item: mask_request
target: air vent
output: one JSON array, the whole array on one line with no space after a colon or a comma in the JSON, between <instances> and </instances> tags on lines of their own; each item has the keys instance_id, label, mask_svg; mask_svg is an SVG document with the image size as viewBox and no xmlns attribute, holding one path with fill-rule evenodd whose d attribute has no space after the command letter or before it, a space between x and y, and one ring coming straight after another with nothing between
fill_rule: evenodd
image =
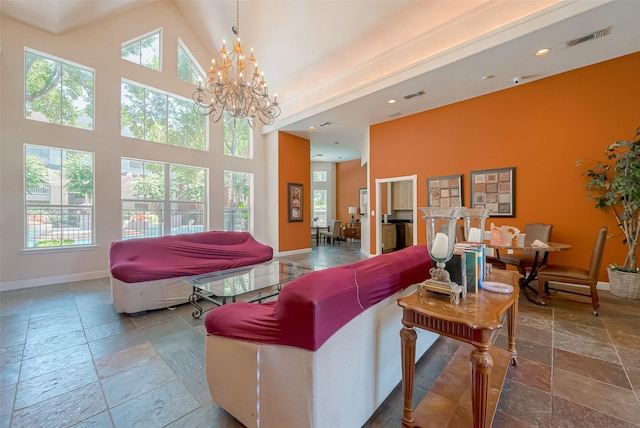
<instances>
[{"instance_id":1,"label":"air vent","mask_svg":"<svg viewBox=\"0 0 640 428\"><path fill-rule=\"evenodd\" d=\"M397 113L394 113L388 116L391 118L396 118L402 115L400 112L395 112Z\"/></svg>"},{"instance_id":2,"label":"air vent","mask_svg":"<svg viewBox=\"0 0 640 428\"><path fill-rule=\"evenodd\" d=\"M323 127L330 126L332 123L328 121L322 123L317 125L319 127Z\"/></svg>"},{"instance_id":3,"label":"air vent","mask_svg":"<svg viewBox=\"0 0 640 428\"><path fill-rule=\"evenodd\" d=\"M565 47L567 48L572 47L576 45L590 40L595 39L609 35L611 31L611 26L606 28L592 33L586 36L565 42Z\"/></svg>"},{"instance_id":4,"label":"air vent","mask_svg":"<svg viewBox=\"0 0 640 428\"><path fill-rule=\"evenodd\" d=\"M420 90L420 91L410 94L404 96L403 98L407 100L408 100L415 97L420 96L425 94L425 92L424 90Z\"/></svg>"}]
</instances>

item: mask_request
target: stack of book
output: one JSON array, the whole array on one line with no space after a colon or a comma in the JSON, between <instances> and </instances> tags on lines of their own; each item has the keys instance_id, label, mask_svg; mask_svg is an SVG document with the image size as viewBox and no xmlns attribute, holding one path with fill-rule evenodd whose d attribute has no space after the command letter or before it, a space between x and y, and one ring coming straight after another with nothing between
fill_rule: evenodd
<instances>
[{"instance_id":1,"label":"stack of book","mask_svg":"<svg viewBox=\"0 0 640 428\"><path fill-rule=\"evenodd\" d=\"M455 244L454 249L453 256L446 264L445 269L450 273L451 281L456 283L465 287L467 292L477 293L485 276L485 263L486 259L485 250L485 245L481 243L465 242Z\"/></svg>"}]
</instances>

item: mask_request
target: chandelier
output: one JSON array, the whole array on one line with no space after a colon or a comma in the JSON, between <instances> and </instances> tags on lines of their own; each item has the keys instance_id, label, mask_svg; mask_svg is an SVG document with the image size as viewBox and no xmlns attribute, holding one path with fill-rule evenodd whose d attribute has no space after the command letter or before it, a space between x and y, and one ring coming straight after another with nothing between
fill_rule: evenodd
<instances>
[{"instance_id":1,"label":"chandelier","mask_svg":"<svg viewBox=\"0 0 640 428\"><path fill-rule=\"evenodd\" d=\"M267 85L264 79L264 73L259 73L257 64L252 48L248 59L244 54L240 39L239 14L239 0L238 1L236 26L232 29L237 38L231 51L226 50L226 41L222 41L222 48L219 52L218 60L212 59L211 66L204 83L199 80L198 87L193 94L194 110L198 114L209 117L212 122L218 122L226 111L234 119L246 119L251 127L254 128L256 116L265 126L272 124L281 111L277 101L276 93L272 103L269 97ZM211 96L210 101L205 91Z\"/></svg>"}]
</instances>

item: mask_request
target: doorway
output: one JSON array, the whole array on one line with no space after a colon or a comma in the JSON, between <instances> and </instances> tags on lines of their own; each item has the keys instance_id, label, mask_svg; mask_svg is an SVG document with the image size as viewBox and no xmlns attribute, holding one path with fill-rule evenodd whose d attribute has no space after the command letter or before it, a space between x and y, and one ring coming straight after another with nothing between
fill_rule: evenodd
<instances>
[{"instance_id":1,"label":"doorway","mask_svg":"<svg viewBox=\"0 0 640 428\"><path fill-rule=\"evenodd\" d=\"M417 241L417 228L415 224L415 219L417 219L417 174L409 176L403 176L380 179L375 179L376 205L375 212L379 214L371 217L375 218L376 240L376 247L375 255L395 250L395 245L397 241L392 244L394 248L384 248L383 227L388 237L391 233L389 224L394 224L407 223L412 224L410 236L404 236L405 241L410 239L414 245ZM394 198L394 188L396 193Z\"/></svg>"}]
</instances>

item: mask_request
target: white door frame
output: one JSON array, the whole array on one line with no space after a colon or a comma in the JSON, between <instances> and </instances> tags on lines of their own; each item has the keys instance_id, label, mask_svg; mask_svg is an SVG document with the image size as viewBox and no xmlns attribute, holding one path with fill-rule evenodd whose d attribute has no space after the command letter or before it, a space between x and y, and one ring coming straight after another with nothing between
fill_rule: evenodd
<instances>
[{"instance_id":1,"label":"white door frame","mask_svg":"<svg viewBox=\"0 0 640 428\"><path fill-rule=\"evenodd\" d=\"M376 240L375 255L382 254L382 216L380 215L381 209L381 185L383 184L402 181L412 181L412 188L413 214L412 218L414 219L413 236L413 240L414 244L417 243L417 228L415 225L415 221L417 218L417 174L412 175L379 179L375 179L376 195L376 212L379 214L375 216Z\"/></svg>"}]
</instances>

